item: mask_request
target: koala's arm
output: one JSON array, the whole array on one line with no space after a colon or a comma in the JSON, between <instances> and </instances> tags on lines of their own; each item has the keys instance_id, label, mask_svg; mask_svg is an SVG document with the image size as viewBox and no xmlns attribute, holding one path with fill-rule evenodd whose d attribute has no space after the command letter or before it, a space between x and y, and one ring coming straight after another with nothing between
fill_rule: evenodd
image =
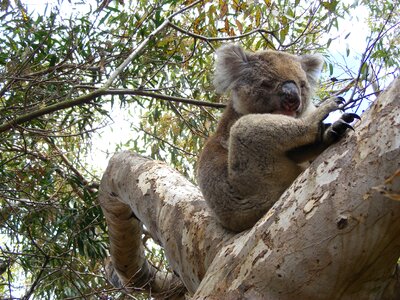
<instances>
[{"instance_id":1,"label":"koala's arm","mask_svg":"<svg viewBox=\"0 0 400 300\"><path fill-rule=\"evenodd\" d=\"M266 206L272 206L273 202L267 204L267 202L276 200L301 172L302 168L299 164L314 158L340 137L349 126L346 121L353 121L348 118L344 121L340 120L329 126L322 123L328 114L338 108L338 103L333 99L311 112L307 117L297 119L281 115L267 114L256 114L246 115L239 119L232 128L230 134L229 157L228 162L229 180L243 196L264 194L264 201Z\"/></svg>"}]
</instances>

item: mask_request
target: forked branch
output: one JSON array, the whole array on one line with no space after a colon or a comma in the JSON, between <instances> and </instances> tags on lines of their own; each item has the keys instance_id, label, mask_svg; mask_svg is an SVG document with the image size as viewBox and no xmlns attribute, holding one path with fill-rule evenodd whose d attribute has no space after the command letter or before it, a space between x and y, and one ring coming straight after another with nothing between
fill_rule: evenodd
<instances>
[{"instance_id":1,"label":"forked branch","mask_svg":"<svg viewBox=\"0 0 400 300\"><path fill-rule=\"evenodd\" d=\"M235 235L223 229L210 214L198 189L174 170L162 163L150 160L128 152L119 153L112 158L100 184L100 202L106 216L110 232L112 268L110 273L119 287L124 286L130 291L171 292L166 286L180 288L177 277L170 275L166 281L156 279L157 273L145 259L141 239L140 223L144 224L151 235L164 249L170 265L194 299L399 299L400 291L397 263L400 252L400 203L381 192L390 177L390 195L400 195L400 179L398 175L400 148L400 130L398 101L400 93L400 80L396 80L363 117L362 122L342 141L326 150L313 163L293 184L265 216L251 229Z\"/></svg>"}]
</instances>

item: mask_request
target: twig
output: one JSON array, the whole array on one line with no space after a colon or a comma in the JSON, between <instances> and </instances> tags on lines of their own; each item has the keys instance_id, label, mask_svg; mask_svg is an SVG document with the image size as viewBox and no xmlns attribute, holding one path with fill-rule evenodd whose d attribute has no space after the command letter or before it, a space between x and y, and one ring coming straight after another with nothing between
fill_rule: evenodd
<instances>
[{"instance_id":1,"label":"twig","mask_svg":"<svg viewBox=\"0 0 400 300\"><path fill-rule=\"evenodd\" d=\"M296 44L302 38L306 35L306 32L307 30L314 21L314 17L317 11L319 10L320 4L313 10L311 9L311 14L308 21L306 25L302 31L295 40L286 45L282 45L282 48L288 48ZM311 6L311 5L306 9L304 10L303 15Z\"/></svg>"},{"instance_id":2,"label":"twig","mask_svg":"<svg viewBox=\"0 0 400 300\"><path fill-rule=\"evenodd\" d=\"M386 26L391 18L393 14L394 7L393 5L393 9L390 11L388 16L378 33L377 37L370 43L369 42L365 51L362 56L361 61L359 68L357 77L355 80L355 84L350 97L348 101L344 105L344 107L346 107L352 103L355 102L353 98L357 90L357 87L360 80L362 69L363 67L370 57L375 46L380 39L390 30L395 26L392 26L386 30L384 30Z\"/></svg>"},{"instance_id":3,"label":"twig","mask_svg":"<svg viewBox=\"0 0 400 300\"><path fill-rule=\"evenodd\" d=\"M24 300L28 300L32 295L33 294L36 287L39 283L46 267L49 262L50 262L50 258L46 252L36 243L34 238L32 237L31 232L28 225L27 230L27 232L34 246L42 253L44 257L44 261L40 270L37 276L33 282L30 288L22 298Z\"/></svg>"},{"instance_id":4,"label":"twig","mask_svg":"<svg viewBox=\"0 0 400 300\"><path fill-rule=\"evenodd\" d=\"M165 140L158 136L147 131L143 128L137 128L136 126L136 130L139 130L150 136L159 141L165 144L166 144L172 148L181 152L185 154L196 158L197 154L192 153L187 151L184 149L180 148L175 145L171 143L166 140Z\"/></svg>"},{"instance_id":5,"label":"twig","mask_svg":"<svg viewBox=\"0 0 400 300\"><path fill-rule=\"evenodd\" d=\"M257 28L246 33L240 35L224 37L209 37L197 34L189 31L182 28L177 25L171 22L170 21L169 26L175 29L180 32L192 37L198 39L209 42L212 41L224 41L231 40L240 39L244 37L252 35L256 33L265 34L265 33L271 35L278 41L280 40L275 36L275 32L266 30L261 28Z\"/></svg>"}]
</instances>

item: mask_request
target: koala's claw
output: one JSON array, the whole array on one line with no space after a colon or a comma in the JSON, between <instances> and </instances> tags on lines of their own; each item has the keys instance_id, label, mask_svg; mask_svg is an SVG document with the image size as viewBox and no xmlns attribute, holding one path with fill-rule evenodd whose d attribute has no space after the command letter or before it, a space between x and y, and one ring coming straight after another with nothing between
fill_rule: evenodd
<instances>
[{"instance_id":1,"label":"koala's claw","mask_svg":"<svg viewBox=\"0 0 400 300\"><path fill-rule=\"evenodd\" d=\"M354 129L349 123L353 122L356 119L361 119L357 114L353 113L344 113L339 120L336 121L326 129L325 133L326 141L328 141L333 142L337 140L342 136L343 136L347 129L353 130L354 132Z\"/></svg>"},{"instance_id":2,"label":"koala's claw","mask_svg":"<svg viewBox=\"0 0 400 300\"><path fill-rule=\"evenodd\" d=\"M328 128L325 132L325 139L328 143L332 143L336 141L342 137L347 129L355 130L352 126L341 119L340 119L336 121L330 126Z\"/></svg>"},{"instance_id":3,"label":"koala's claw","mask_svg":"<svg viewBox=\"0 0 400 300\"><path fill-rule=\"evenodd\" d=\"M331 129L334 132L340 136L341 135L347 130L345 129L350 129L354 131L354 129L351 125L347 123L347 121L343 119L340 119L338 120L332 124Z\"/></svg>"},{"instance_id":4,"label":"koala's claw","mask_svg":"<svg viewBox=\"0 0 400 300\"><path fill-rule=\"evenodd\" d=\"M354 113L344 113L341 117L341 119L348 123L350 123L354 121L354 119L356 119L361 120L360 116Z\"/></svg>"},{"instance_id":5,"label":"koala's claw","mask_svg":"<svg viewBox=\"0 0 400 300\"><path fill-rule=\"evenodd\" d=\"M334 101L339 105L342 105L346 102L344 98L340 96L337 96Z\"/></svg>"}]
</instances>

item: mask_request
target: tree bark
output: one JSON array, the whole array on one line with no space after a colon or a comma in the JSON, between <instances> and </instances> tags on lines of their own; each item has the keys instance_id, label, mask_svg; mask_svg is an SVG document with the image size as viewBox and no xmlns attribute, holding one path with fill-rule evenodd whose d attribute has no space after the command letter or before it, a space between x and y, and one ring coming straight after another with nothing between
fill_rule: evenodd
<instances>
[{"instance_id":1,"label":"tree bark","mask_svg":"<svg viewBox=\"0 0 400 300\"><path fill-rule=\"evenodd\" d=\"M156 280L144 257L140 236L123 224L129 220L138 219L164 249L169 263L193 299L400 299L400 291L397 264L400 253L400 202L393 200L400 198L400 82L399 78L379 98L366 113L362 115L363 120L342 141L328 149L314 161L308 169L300 175L268 213L250 230L234 235L217 224L208 209L198 189L175 171L164 164L127 152L116 154L111 160L100 185L100 201L108 223L111 242L111 267L115 272L121 285L149 290L165 291L167 286L179 286L178 278L170 276L168 281ZM176 295L183 293L181 288Z\"/></svg>"}]
</instances>

